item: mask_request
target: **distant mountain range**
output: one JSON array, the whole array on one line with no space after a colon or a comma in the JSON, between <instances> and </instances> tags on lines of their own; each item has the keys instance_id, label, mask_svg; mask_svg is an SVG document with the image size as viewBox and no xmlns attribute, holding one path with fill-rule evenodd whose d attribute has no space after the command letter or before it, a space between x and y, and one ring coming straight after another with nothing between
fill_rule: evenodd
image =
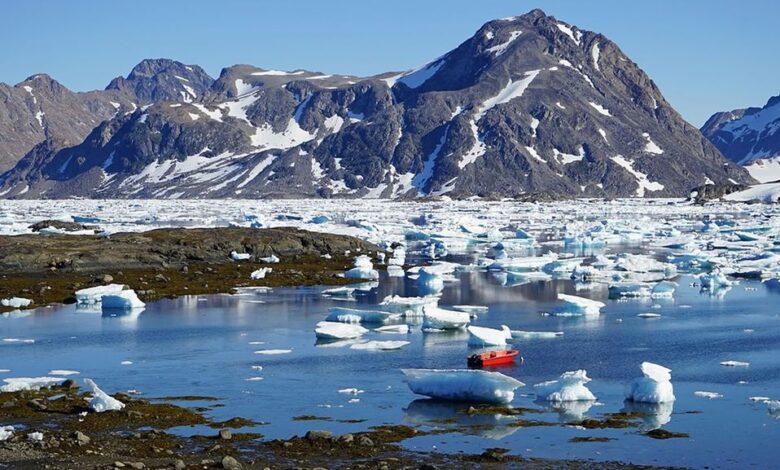
<instances>
[{"instance_id":1,"label":"distant mountain range","mask_svg":"<svg viewBox=\"0 0 780 470\"><path fill-rule=\"evenodd\" d=\"M74 94L45 75L38 75L12 87L0 85L0 138L0 196L19 198L105 197L126 198L218 198L325 197L404 198L446 195L453 197L626 197L687 196L692 188L708 183L750 183L754 181L740 165L730 164L713 145L670 106L651 79L611 41L598 33L583 31L534 9L526 15L490 21L455 49L414 70L367 77L333 75L301 70L285 72L240 65L225 68L215 80L198 67L164 59L143 61L125 78L114 79L104 91Z\"/></svg>"},{"instance_id":2,"label":"distant mountain range","mask_svg":"<svg viewBox=\"0 0 780 470\"><path fill-rule=\"evenodd\" d=\"M780 131L780 96L776 96L769 99L765 106L761 108L753 107L714 114L701 129L702 133L731 161L747 166L748 170L754 178L762 182L767 182L780 180Z\"/></svg>"}]
</instances>

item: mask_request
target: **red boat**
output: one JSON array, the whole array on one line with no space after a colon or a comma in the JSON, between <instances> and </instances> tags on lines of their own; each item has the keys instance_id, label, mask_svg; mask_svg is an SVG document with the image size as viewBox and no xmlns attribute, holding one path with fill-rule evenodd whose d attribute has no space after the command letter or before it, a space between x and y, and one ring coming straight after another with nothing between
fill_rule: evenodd
<instances>
[{"instance_id":1,"label":"red boat","mask_svg":"<svg viewBox=\"0 0 780 470\"><path fill-rule=\"evenodd\" d=\"M478 368L505 365L514 363L515 359L519 354L519 352L515 350L507 350L503 351L495 351L479 354L473 354L467 358L467 363L469 367Z\"/></svg>"}]
</instances>

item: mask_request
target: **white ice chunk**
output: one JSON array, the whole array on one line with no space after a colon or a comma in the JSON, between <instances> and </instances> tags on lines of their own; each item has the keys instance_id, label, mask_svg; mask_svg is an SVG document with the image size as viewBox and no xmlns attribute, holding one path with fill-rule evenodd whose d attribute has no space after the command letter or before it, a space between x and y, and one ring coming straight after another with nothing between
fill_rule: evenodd
<instances>
[{"instance_id":1,"label":"white ice chunk","mask_svg":"<svg viewBox=\"0 0 780 470\"><path fill-rule=\"evenodd\" d=\"M564 332L542 332L532 331L512 330L511 332L512 338L519 339L550 339L560 337L564 335Z\"/></svg>"},{"instance_id":2,"label":"white ice chunk","mask_svg":"<svg viewBox=\"0 0 780 470\"><path fill-rule=\"evenodd\" d=\"M749 362L745 362L732 360L727 360L729 361L724 361L720 362L720 365L728 367L749 367L750 363Z\"/></svg>"},{"instance_id":3,"label":"white ice chunk","mask_svg":"<svg viewBox=\"0 0 780 470\"><path fill-rule=\"evenodd\" d=\"M363 350L397 350L410 343L409 341L378 341L374 340L361 343L354 344L350 346L350 349Z\"/></svg>"},{"instance_id":4,"label":"white ice chunk","mask_svg":"<svg viewBox=\"0 0 780 470\"><path fill-rule=\"evenodd\" d=\"M252 272L250 276L252 280L256 280L263 279L267 276L266 275L272 272L272 268L266 267L264 267L259 269Z\"/></svg>"},{"instance_id":5,"label":"white ice chunk","mask_svg":"<svg viewBox=\"0 0 780 470\"><path fill-rule=\"evenodd\" d=\"M460 329L466 327L470 321L469 313L443 309L432 305L423 307L423 329L441 330Z\"/></svg>"},{"instance_id":6,"label":"white ice chunk","mask_svg":"<svg viewBox=\"0 0 780 470\"><path fill-rule=\"evenodd\" d=\"M565 305L558 308L553 314L557 316L576 316L580 315L591 316L600 315L600 309L606 305L602 302L593 300L577 296L558 293L558 299L566 303Z\"/></svg>"},{"instance_id":7,"label":"white ice chunk","mask_svg":"<svg viewBox=\"0 0 780 470\"><path fill-rule=\"evenodd\" d=\"M412 392L434 398L459 401L467 401L506 404L510 403L514 398L514 390L525 385L523 383L513 378L500 373L480 370L460 369L401 369L406 377L406 381Z\"/></svg>"},{"instance_id":8,"label":"white ice chunk","mask_svg":"<svg viewBox=\"0 0 780 470\"><path fill-rule=\"evenodd\" d=\"M408 334L410 330L409 325L405 324L399 325L390 325L384 326L374 329L374 331L379 333L394 334Z\"/></svg>"},{"instance_id":9,"label":"white ice chunk","mask_svg":"<svg viewBox=\"0 0 780 470\"><path fill-rule=\"evenodd\" d=\"M635 379L627 386L625 395L626 399L634 402L651 403L660 403L671 402L675 400L673 389L671 382L671 370L662 366L648 362L644 362L641 366L644 377Z\"/></svg>"},{"instance_id":10,"label":"white ice chunk","mask_svg":"<svg viewBox=\"0 0 780 470\"><path fill-rule=\"evenodd\" d=\"M468 326L469 338L468 345L478 347L493 346L503 346L507 344L507 339L511 339L511 333L509 329L506 325L502 325L502 329L497 329L475 326Z\"/></svg>"},{"instance_id":11,"label":"white ice chunk","mask_svg":"<svg viewBox=\"0 0 780 470\"><path fill-rule=\"evenodd\" d=\"M0 426L0 442L8 440L13 435L14 427L12 426Z\"/></svg>"},{"instance_id":12,"label":"white ice chunk","mask_svg":"<svg viewBox=\"0 0 780 470\"><path fill-rule=\"evenodd\" d=\"M280 262L280 258L274 255L270 255L272 256L264 257L260 258L260 261L264 263L268 263L273 264L278 263Z\"/></svg>"},{"instance_id":13,"label":"white ice chunk","mask_svg":"<svg viewBox=\"0 0 780 470\"><path fill-rule=\"evenodd\" d=\"M65 380L60 377L42 377L30 378L22 377L20 378L7 378L2 380L6 384L0 387L0 392L12 392L32 390L38 390L56 385L59 385Z\"/></svg>"},{"instance_id":14,"label":"white ice chunk","mask_svg":"<svg viewBox=\"0 0 780 470\"><path fill-rule=\"evenodd\" d=\"M114 295L103 295L101 298L102 310L124 309L123 310L144 308L145 304L137 296L134 290L130 289L122 291L118 294Z\"/></svg>"},{"instance_id":15,"label":"white ice chunk","mask_svg":"<svg viewBox=\"0 0 780 470\"><path fill-rule=\"evenodd\" d=\"M402 314L384 311L372 310L353 309L340 307L334 307L329 309L329 314L325 321L333 322L350 323L354 324L358 323L381 324L402 319Z\"/></svg>"},{"instance_id":16,"label":"white ice chunk","mask_svg":"<svg viewBox=\"0 0 780 470\"><path fill-rule=\"evenodd\" d=\"M247 260L251 258L251 254L245 253L239 253L233 250L230 254L231 259L235 260L233 261L238 261Z\"/></svg>"},{"instance_id":17,"label":"white ice chunk","mask_svg":"<svg viewBox=\"0 0 780 470\"><path fill-rule=\"evenodd\" d=\"M373 264L370 257L365 255L360 255L354 259L354 267L345 273L345 277L356 279L378 279L379 277L378 271L373 268Z\"/></svg>"},{"instance_id":18,"label":"white ice chunk","mask_svg":"<svg viewBox=\"0 0 780 470\"><path fill-rule=\"evenodd\" d=\"M79 290L74 293L78 304L87 305L100 303L103 296L106 295L118 295L123 291L125 286L121 284L110 284L102 286L98 286Z\"/></svg>"},{"instance_id":19,"label":"white ice chunk","mask_svg":"<svg viewBox=\"0 0 780 470\"><path fill-rule=\"evenodd\" d=\"M556 402L575 401L586 401L597 400L593 393L584 385L591 381L585 370L578 370L563 373L558 380L554 380L534 385L536 396L543 400Z\"/></svg>"},{"instance_id":20,"label":"white ice chunk","mask_svg":"<svg viewBox=\"0 0 780 470\"><path fill-rule=\"evenodd\" d=\"M0 305L5 307L16 308L20 308L27 307L32 304L32 300L24 298L16 297L8 298L0 300Z\"/></svg>"},{"instance_id":21,"label":"white ice chunk","mask_svg":"<svg viewBox=\"0 0 780 470\"><path fill-rule=\"evenodd\" d=\"M89 401L90 406L94 411L99 413L107 411L118 411L124 408L125 404L107 394L99 388L95 382L88 378L83 381L91 388L93 396Z\"/></svg>"},{"instance_id":22,"label":"white ice chunk","mask_svg":"<svg viewBox=\"0 0 780 470\"><path fill-rule=\"evenodd\" d=\"M349 339L359 337L368 332L368 330L358 325L339 322L325 321L317 323L315 331L317 338L324 339Z\"/></svg>"}]
</instances>

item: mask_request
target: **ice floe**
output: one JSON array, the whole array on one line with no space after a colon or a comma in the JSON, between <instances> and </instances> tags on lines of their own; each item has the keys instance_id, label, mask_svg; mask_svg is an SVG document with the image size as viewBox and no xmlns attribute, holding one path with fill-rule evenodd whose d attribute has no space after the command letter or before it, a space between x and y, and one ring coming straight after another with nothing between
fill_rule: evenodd
<instances>
[{"instance_id":1,"label":"ice floe","mask_svg":"<svg viewBox=\"0 0 780 470\"><path fill-rule=\"evenodd\" d=\"M592 392L587 388L585 384L591 381L585 370L564 372L559 379L538 384L534 386L535 393L539 399L555 402L580 401L592 401L597 399Z\"/></svg>"},{"instance_id":2,"label":"ice floe","mask_svg":"<svg viewBox=\"0 0 780 470\"><path fill-rule=\"evenodd\" d=\"M521 382L498 372L464 369L402 369L408 385L412 392L434 398L458 401L465 401L506 404L511 402L514 398L514 390L525 385Z\"/></svg>"},{"instance_id":3,"label":"ice floe","mask_svg":"<svg viewBox=\"0 0 780 470\"><path fill-rule=\"evenodd\" d=\"M675 400L673 388L671 381L671 370L662 366L648 362L641 363L641 370L644 376L640 378L635 379L627 386L625 396L627 400L644 403L660 403L671 402Z\"/></svg>"}]
</instances>

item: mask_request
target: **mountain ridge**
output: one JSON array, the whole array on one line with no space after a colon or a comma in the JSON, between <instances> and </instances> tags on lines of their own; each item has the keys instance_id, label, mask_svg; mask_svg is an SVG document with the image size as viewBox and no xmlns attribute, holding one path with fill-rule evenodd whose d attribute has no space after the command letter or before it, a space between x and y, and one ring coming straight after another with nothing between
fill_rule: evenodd
<instances>
[{"instance_id":1,"label":"mountain ridge","mask_svg":"<svg viewBox=\"0 0 780 470\"><path fill-rule=\"evenodd\" d=\"M224 68L216 80L190 97L180 89L166 89L169 101L156 101L100 123L81 143L45 154L45 146L25 156L14 169L0 176L0 194L10 197L344 197L514 196L540 194L568 197L680 196L705 183L753 182L745 170L727 163L714 146L672 108L650 78L611 41L599 33L585 31L534 10L525 15L488 22L459 46L416 70L360 78L305 71L280 72L242 64ZM142 67L139 81L148 79L147 67ZM119 81L111 91L128 90Z\"/></svg>"}]
</instances>

